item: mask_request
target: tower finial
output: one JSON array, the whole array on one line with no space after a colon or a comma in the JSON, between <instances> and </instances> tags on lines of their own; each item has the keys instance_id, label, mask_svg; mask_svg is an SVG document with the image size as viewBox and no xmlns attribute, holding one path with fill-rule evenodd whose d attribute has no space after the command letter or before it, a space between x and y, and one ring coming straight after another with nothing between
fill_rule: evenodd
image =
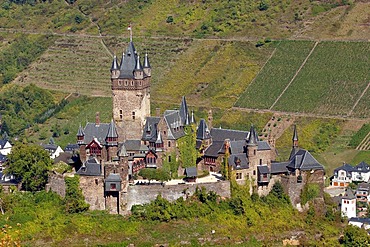
<instances>
[{"instance_id":1,"label":"tower finial","mask_svg":"<svg viewBox=\"0 0 370 247\"><path fill-rule=\"evenodd\" d=\"M130 42L132 42L132 30L131 23L130 23L127 29L129 31L130 37Z\"/></svg>"}]
</instances>

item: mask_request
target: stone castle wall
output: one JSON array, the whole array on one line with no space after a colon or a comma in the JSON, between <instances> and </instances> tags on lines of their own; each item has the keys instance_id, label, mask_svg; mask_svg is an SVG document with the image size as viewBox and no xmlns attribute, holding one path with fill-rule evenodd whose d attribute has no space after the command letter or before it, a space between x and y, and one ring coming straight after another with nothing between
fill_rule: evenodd
<instances>
[{"instance_id":1,"label":"stone castle wall","mask_svg":"<svg viewBox=\"0 0 370 247\"><path fill-rule=\"evenodd\" d=\"M66 190L66 186L64 178L64 175L60 174L49 173L48 182L45 188L47 190L45 191L50 191L50 190L56 193L60 196L64 198L65 196Z\"/></svg>"},{"instance_id":2,"label":"stone castle wall","mask_svg":"<svg viewBox=\"0 0 370 247\"><path fill-rule=\"evenodd\" d=\"M85 198L85 200L90 206L89 210L105 210L104 186L103 176L80 176L80 187Z\"/></svg>"},{"instance_id":3,"label":"stone castle wall","mask_svg":"<svg viewBox=\"0 0 370 247\"><path fill-rule=\"evenodd\" d=\"M136 185L128 187L127 199L126 210L130 210L133 205L148 203L154 200L160 194L164 198L170 201L174 201L179 198L189 196L194 194L197 187L200 188L205 187L207 191L212 191L225 198L229 198L231 196L230 187L230 181L217 181L219 182L209 183L189 184L167 185L154 184L150 185Z\"/></svg>"}]
</instances>

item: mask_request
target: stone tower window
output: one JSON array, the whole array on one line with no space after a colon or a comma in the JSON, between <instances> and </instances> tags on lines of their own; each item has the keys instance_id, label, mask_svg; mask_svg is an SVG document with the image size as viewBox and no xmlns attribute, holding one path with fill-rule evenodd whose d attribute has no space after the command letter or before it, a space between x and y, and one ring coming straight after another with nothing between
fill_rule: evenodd
<instances>
[{"instance_id":1,"label":"stone tower window","mask_svg":"<svg viewBox=\"0 0 370 247\"><path fill-rule=\"evenodd\" d=\"M125 80L125 86L128 86L128 82L129 81Z\"/></svg>"},{"instance_id":2,"label":"stone tower window","mask_svg":"<svg viewBox=\"0 0 370 247\"><path fill-rule=\"evenodd\" d=\"M171 156L168 156L168 162L171 162Z\"/></svg>"},{"instance_id":3,"label":"stone tower window","mask_svg":"<svg viewBox=\"0 0 370 247\"><path fill-rule=\"evenodd\" d=\"M172 142L168 141L168 147L171 147L171 143Z\"/></svg>"},{"instance_id":4,"label":"stone tower window","mask_svg":"<svg viewBox=\"0 0 370 247\"><path fill-rule=\"evenodd\" d=\"M119 110L120 118L122 121L123 117L123 110Z\"/></svg>"},{"instance_id":5,"label":"stone tower window","mask_svg":"<svg viewBox=\"0 0 370 247\"><path fill-rule=\"evenodd\" d=\"M135 85L134 84L133 80L132 82L131 80L131 86Z\"/></svg>"},{"instance_id":6,"label":"stone tower window","mask_svg":"<svg viewBox=\"0 0 370 247\"><path fill-rule=\"evenodd\" d=\"M132 119L135 120L135 112L132 112Z\"/></svg>"},{"instance_id":7,"label":"stone tower window","mask_svg":"<svg viewBox=\"0 0 370 247\"><path fill-rule=\"evenodd\" d=\"M122 86L122 81L120 79L118 82L119 87L120 86Z\"/></svg>"},{"instance_id":8,"label":"stone tower window","mask_svg":"<svg viewBox=\"0 0 370 247\"><path fill-rule=\"evenodd\" d=\"M256 155L256 150L254 150L254 155Z\"/></svg>"},{"instance_id":9,"label":"stone tower window","mask_svg":"<svg viewBox=\"0 0 370 247\"><path fill-rule=\"evenodd\" d=\"M260 165L262 165L262 159L260 159Z\"/></svg>"}]
</instances>

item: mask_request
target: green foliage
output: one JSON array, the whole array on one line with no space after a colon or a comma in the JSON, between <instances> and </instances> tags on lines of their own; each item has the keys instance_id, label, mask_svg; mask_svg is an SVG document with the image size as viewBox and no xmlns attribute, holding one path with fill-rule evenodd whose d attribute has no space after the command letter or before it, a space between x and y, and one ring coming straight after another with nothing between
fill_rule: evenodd
<instances>
[{"instance_id":1,"label":"green foliage","mask_svg":"<svg viewBox=\"0 0 370 247\"><path fill-rule=\"evenodd\" d=\"M347 225L345 229L344 230L344 235L343 240L342 242L344 246L349 247L362 247L369 246L370 244L370 238L365 230L358 227L357 226Z\"/></svg>"},{"instance_id":2,"label":"green foliage","mask_svg":"<svg viewBox=\"0 0 370 247\"><path fill-rule=\"evenodd\" d=\"M184 136L178 139L178 147L180 154L180 164L183 168L196 166L196 160L198 156L198 153L195 147L196 147L196 135L195 126L185 126L184 128L185 134Z\"/></svg>"},{"instance_id":3,"label":"green foliage","mask_svg":"<svg viewBox=\"0 0 370 247\"><path fill-rule=\"evenodd\" d=\"M316 198L320 193L320 188L318 184L312 183L306 183L301 194L301 204L304 205L308 202Z\"/></svg>"},{"instance_id":4,"label":"green foliage","mask_svg":"<svg viewBox=\"0 0 370 247\"><path fill-rule=\"evenodd\" d=\"M170 180L170 176L169 172L161 168L157 169L148 168L144 168L139 171L139 176L141 176L144 178L150 180L148 181L155 180L163 182Z\"/></svg>"},{"instance_id":5,"label":"green foliage","mask_svg":"<svg viewBox=\"0 0 370 247\"><path fill-rule=\"evenodd\" d=\"M35 145L17 143L13 147L11 152L8 156L8 160L6 163L6 173L11 174L22 181L22 187L27 191L39 191L44 189L46 184L48 180L48 172L51 168L52 164L52 161L49 156L48 152L44 150L41 146Z\"/></svg>"},{"instance_id":6,"label":"green foliage","mask_svg":"<svg viewBox=\"0 0 370 247\"><path fill-rule=\"evenodd\" d=\"M178 161L174 158L172 158L169 162L168 160L168 156L175 157L176 157L176 153L174 152L170 153L168 153L163 160L163 164L162 166L163 170L167 172L170 176L172 178L178 178L178 170L179 166Z\"/></svg>"},{"instance_id":7,"label":"green foliage","mask_svg":"<svg viewBox=\"0 0 370 247\"><path fill-rule=\"evenodd\" d=\"M266 0L261 0L260 4L259 4L258 8L260 11L264 11L268 9L269 7L269 5Z\"/></svg>"},{"instance_id":8,"label":"green foliage","mask_svg":"<svg viewBox=\"0 0 370 247\"><path fill-rule=\"evenodd\" d=\"M80 213L85 211L89 209L89 204L87 204L81 190L79 186L79 177L80 176L76 175L73 177L65 177L66 188L66 192L64 200L65 208L66 212L71 213Z\"/></svg>"},{"instance_id":9,"label":"green foliage","mask_svg":"<svg viewBox=\"0 0 370 247\"><path fill-rule=\"evenodd\" d=\"M0 112L3 117L3 121L5 124L2 129L2 133L7 132L10 136L14 136L30 126L39 119L38 115L40 115L48 109L53 107L53 95L49 92L43 89L41 89L33 85L29 85L25 87L21 87L14 85L6 85L0 92Z\"/></svg>"},{"instance_id":10,"label":"green foliage","mask_svg":"<svg viewBox=\"0 0 370 247\"><path fill-rule=\"evenodd\" d=\"M357 147L370 131L370 124L364 124L359 131L356 132L352 137L349 144L352 147Z\"/></svg>"},{"instance_id":11,"label":"green foliage","mask_svg":"<svg viewBox=\"0 0 370 247\"><path fill-rule=\"evenodd\" d=\"M0 80L1 78L0 84L6 84L10 82L15 78L17 74L28 66L32 62L38 58L48 47L52 43L54 39L52 37L43 35L34 36L28 35L20 35L8 46L4 49L0 50Z\"/></svg>"}]
</instances>

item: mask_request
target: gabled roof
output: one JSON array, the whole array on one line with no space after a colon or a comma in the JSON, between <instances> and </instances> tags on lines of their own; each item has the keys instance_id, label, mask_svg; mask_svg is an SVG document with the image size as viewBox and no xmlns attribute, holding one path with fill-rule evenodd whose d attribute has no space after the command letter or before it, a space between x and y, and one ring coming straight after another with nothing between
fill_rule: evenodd
<instances>
[{"instance_id":1,"label":"gabled roof","mask_svg":"<svg viewBox=\"0 0 370 247\"><path fill-rule=\"evenodd\" d=\"M362 162L355 166L355 169L356 171L364 173L365 172L370 172L370 166L366 163L363 161Z\"/></svg>"},{"instance_id":2,"label":"gabled roof","mask_svg":"<svg viewBox=\"0 0 370 247\"><path fill-rule=\"evenodd\" d=\"M50 144L43 144L42 147L47 150L55 152L58 148L59 147L58 145Z\"/></svg>"},{"instance_id":3,"label":"gabled roof","mask_svg":"<svg viewBox=\"0 0 370 247\"><path fill-rule=\"evenodd\" d=\"M269 142L263 141L257 141L257 146L258 144L257 150L261 151L264 150L271 150L271 148L269 144L267 143Z\"/></svg>"},{"instance_id":4,"label":"gabled roof","mask_svg":"<svg viewBox=\"0 0 370 247\"><path fill-rule=\"evenodd\" d=\"M102 174L101 166L100 164L95 157L90 156L88 160L84 163L76 173L83 176L101 176Z\"/></svg>"},{"instance_id":5,"label":"gabled roof","mask_svg":"<svg viewBox=\"0 0 370 247\"><path fill-rule=\"evenodd\" d=\"M196 177L197 175L197 168L195 167L189 167L185 168L185 173L186 177Z\"/></svg>"},{"instance_id":6,"label":"gabled roof","mask_svg":"<svg viewBox=\"0 0 370 247\"><path fill-rule=\"evenodd\" d=\"M247 131L233 130L218 128L213 128L210 130L210 134L212 137L212 141L223 141L227 139L231 140L229 141L245 140L249 132Z\"/></svg>"},{"instance_id":7,"label":"gabled roof","mask_svg":"<svg viewBox=\"0 0 370 247\"><path fill-rule=\"evenodd\" d=\"M232 168L238 170L243 169L249 169L248 160L245 154L231 154L228 159L228 165L234 167Z\"/></svg>"},{"instance_id":8,"label":"gabled roof","mask_svg":"<svg viewBox=\"0 0 370 247\"><path fill-rule=\"evenodd\" d=\"M4 148L4 147L9 141L4 139L0 139L0 149Z\"/></svg>"},{"instance_id":9,"label":"gabled roof","mask_svg":"<svg viewBox=\"0 0 370 247\"><path fill-rule=\"evenodd\" d=\"M75 150L79 150L79 145L77 144L69 144L65 147L64 151L67 152L71 152Z\"/></svg>"},{"instance_id":10,"label":"gabled roof","mask_svg":"<svg viewBox=\"0 0 370 247\"><path fill-rule=\"evenodd\" d=\"M370 184L366 183L360 183L357 188L357 190L365 190L369 191L370 189Z\"/></svg>"},{"instance_id":11,"label":"gabled roof","mask_svg":"<svg viewBox=\"0 0 370 247\"><path fill-rule=\"evenodd\" d=\"M247 153L245 151L245 140L239 140L237 141L230 141L230 148L231 154Z\"/></svg>"},{"instance_id":12,"label":"gabled roof","mask_svg":"<svg viewBox=\"0 0 370 247\"><path fill-rule=\"evenodd\" d=\"M158 128L157 127L161 119L160 117L147 117L146 119L146 123L145 123L143 132L142 136L142 140L145 141L155 142L157 139Z\"/></svg>"},{"instance_id":13,"label":"gabled roof","mask_svg":"<svg viewBox=\"0 0 370 247\"><path fill-rule=\"evenodd\" d=\"M201 140L210 139L211 137L210 133L205 120L203 119L201 119L198 126L196 134L196 139Z\"/></svg>"},{"instance_id":14,"label":"gabled roof","mask_svg":"<svg viewBox=\"0 0 370 247\"><path fill-rule=\"evenodd\" d=\"M342 198L343 199L347 199L349 200L356 199L356 198L352 190L353 189L347 188L346 188L345 192Z\"/></svg>"},{"instance_id":15,"label":"gabled roof","mask_svg":"<svg viewBox=\"0 0 370 247\"><path fill-rule=\"evenodd\" d=\"M212 144L208 147L207 148L204 153L204 156L212 157L216 157L216 159L219 155L219 153L222 153L223 145L224 147L224 142L222 141L214 141L216 142L212 142Z\"/></svg>"},{"instance_id":16,"label":"gabled roof","mask_svg":"<svg viewBox=\"0 0 370 247\"><path fill-rule=\"evenodd\" d=\"M121 182L122 180L119 174L117 173L110 173L109 175L105 180L105 182Z\"/></svg>"},{"instance_id":17,"label":"gabled roof","mask_svg":"<svg viewBox=\"0 0 370 247\"><path fill-rule=\"evenodd\" d=\"M349 219L349 222L357 222L365 224L370 225L370 218L363 218L353 217Z\"/></svg>"},{"instance_id":18,"label":"gabled roof","mask_svg":"<svg viewBox=\"0 0 370 247\"><path fill-rule=\"evenodd\" d=\"M288 171L287 167L289 164L289 162L274 162L272 163L271 164L271 174L280 174L287 173Z\"/></svg>"},{"instance_id":19,"label":"gabled roof","mask_svg":"<svg viewBox=\"0 0 370 247\"><path fill-rule=\"evenodd\" d=\"M338 172L339 170L343 170L350 174L351 172L355 171L355 169L352 165L348 164L344 163L346 164L343 164L343 165L339 167L334 169L334 173Z\"/></svg>"},{"instance_id":20,"label":"gabled roof","mask_svg":"<svg viewBox=\"0 0 370 247\"><path fill-rule=\"evenodd\" d=\"M125 149L128 151L140 151L141 149L141 141L139 140L126 140L124 143Z\"/></svg>"},{"instance_id":21,"label":"gabled roof","mask_svg":"<svg viewBox=\"0 0 370 247\"><path fill-rule=\"evenodd\" d=\"M184 128L183 130L183 125L181 122L181 120L180 115L178 110L166 110L164 113L164 118L167 125L168 131L168 139L172 140L176 140L185 135Z\"/></svg>"},{"instance_id":22,"label":"gabled roof","mask_svg":"<svg viewBox=\"0 0 370 247\"><path fill-rule=\"evenodd\" d=\"M288 168L293 169L298 169L303 171L314 170L324 170L323 166L306 150L302 149L300 149L291 159L289 162Z\"/></svg>"},{"instance_id":23,"label":"gabled roof","mask_svg":"<svg viewBox=\"0 0 370 247\"><path fill-rule=\"evenodd\" d=\"M84 129L85 137L84 136L85 143L87 143L91 142L95 137L99 143L104 144L107 142L105 141L107 136L110 124L106 123L101 123L97 124L93 123L87 123Z\"/></svg>"},{"instance_id":24,"label":"gabled roof","mask_svg":"<svg viewBox=\"0 0 370 247\"><path fill-rule=\"evenodd\" d=\"M257 169L260 174L270 174L270 171L267 165L260 165L256 167L258 168Z\"/></svg>"}]
</instances>

